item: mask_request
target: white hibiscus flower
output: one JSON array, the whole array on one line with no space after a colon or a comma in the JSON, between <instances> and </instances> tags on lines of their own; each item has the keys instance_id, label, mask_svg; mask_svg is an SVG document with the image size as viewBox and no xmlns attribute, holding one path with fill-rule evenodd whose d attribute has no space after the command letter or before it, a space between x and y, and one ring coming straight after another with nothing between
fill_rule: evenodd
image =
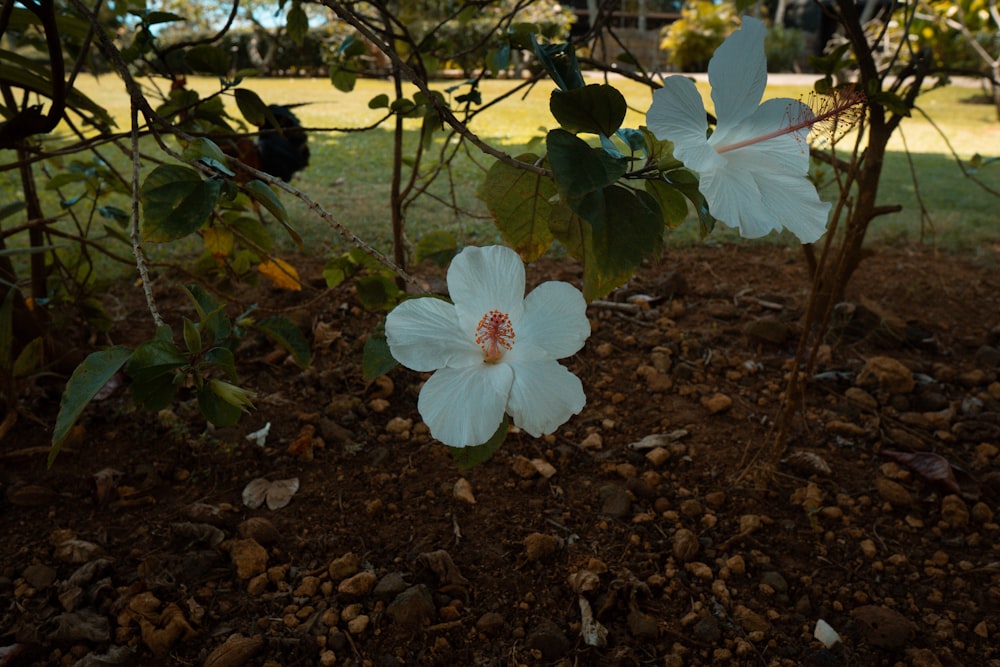
<instances>
[{"instance_id":1,"label":"white hibiscus flower","mask_svg":"<svg viewBox=\"0 0 1000 667\"><path fill-rule=\"evenodd\" d=\"M754 238L786 227L804 243L814 242L825 233L830 204L819 199L815 186L807 179L809 160L808 132L816 117L806 104L789 98L773 99L760 104L767 82L766 60L764 50L765 26L760 20L743 16L741 29L731 34L716 51L707 68L718 125L707 139L707 118L700 94L691 80L683 76L668 77L661 89L656 91L647 114L647 126L658 138L674 142L674 155L700 177L699 186L713 216L731 227L738 227L743 237Z\"/></svg>"},{"instance_id":2,"label":"white hibiscus flower","mask_svg":"<svg viewBox=\"0 0 1000 667\"><path fill-rule=\"evenodd\" d=\"M432 436L451 447L477 446L489 441L507 413L518 427L535 437L550 433L582 410L586 401L580 380L557 361L580 350L591 331L582 292L565 282L545 282L525 297L525 275L523 263L514 251L504 246L467 247L453 259L446 278L453 304L429 296L405 301L388 314L384 330L392 356L407 368L422 372L435 371L421 389L417 407Z\"/></svg>"}]
</instances>

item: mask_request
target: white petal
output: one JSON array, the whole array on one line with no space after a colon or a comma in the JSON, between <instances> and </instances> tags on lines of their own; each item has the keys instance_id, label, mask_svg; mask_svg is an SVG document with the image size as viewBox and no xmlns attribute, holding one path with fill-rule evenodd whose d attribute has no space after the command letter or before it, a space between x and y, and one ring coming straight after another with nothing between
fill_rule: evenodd
<instances>
[{"instance_id":1,"label":"white petal","mask_svg":"<svg viewBox=\"0 0 1000 667\"><path fill-rule=\"evenodd\" d=\"M475 446L485 443L496 431L502 421L513 377L512 369L506 364L480 364L479 366L456 369L447 368L435 372L422 387L418 401L418 409L432 436L448 446L455 447Z\"/></svg>"},{"instance_id":2,"label":"white petal","mask_svg":"<svg viewBox=\"0 0 1000 667\"><path fill-rule=\"evenodd\" d=\"M756 238L786 226L804 243L815 241L824 233L830 204L819 199L815 186L797 169L790 174L786 164L776 161L775 154L762 143L726 153L728 160L725 168L701 175L699 188L708 201L712 215L729 226L739 227L741 235L747 238ZM791 150L797 150L793 140Z\"/></svg>"},{"instance_id":3,"label":"white petal","mask_svg":"<svg viewBox=\"0 0 1000 667\"><path fill-rule=\"evenodd\" d=\"M513 323L519 321L522 313L525 288L525 275L523 262L514 250L504 246L475 247L471 246L462 250L453 260L447 275L449 293L455 305L461 325L473 333L481 317L491 310L495 309L507 314Z\"/></svg>"},{"instance_id":4,"label":"white petal","mask_svg":"<svg viewBox=\"0 0 1000 667\"><path fill-rule=\"evenodd\" d=\"M386 318L385 328L387 341L392 355L399 363L413 370L424 372L446 367L457 367L473 365L482 363L483 355L471 332L464 332L460 329L454 306L437 298L425 297L405 301L394 308Z\"/></svg>"},{"instance_id":5,"label":"white petal","mask_svg":"<svg viewBox=\"0 0 1000 667\"><path fill-rule=\"evenodd\" d=\"M586 398L580 380L566 368L554 360L542 360L529 363L512 363L514 376L507 405L507 411L517 426L535 437L553 432L573 415L579 413L586 404Z\"/></svg>"},{"instance_id":6,"label":"white petal","mask_svg":"<svg viewBox=\"0 0 1000 667\"><path fill-rule=\"evenodd\" d=\"M760 183L761 196L772 212L773 217L779 225L794 233L802 243L811 243L816 241L825 233L831 204L820 200L814 184L804 177L775 173L765 173Z\"/></svg>"},{"instance_id":7,"label":"white petal","mask_svg":"<svg viewBox=\"0 0 1000 667\"><path fill-rule=\"evenodd\" d=\"M699 173L719 167L725 161L708 145L707 134L707 114L694 82L684 76L673 76L667 78L662 88L654 92L653 101L647 113L647 126L659 139L674 142L674 156L689 168Z\"/></svg>"},{"instance_id":8,"label":"white petal","mask_svg":"<svg viewBox=\"0 0 1000 667\"><path fill-rule=\"evenodd\" d=\"M586 315L586 303L580 291L568 283L553 281L541 284L527 296L524 302L525 313L517 330L511 360L516 361L518 348L526 344L543 349L550 358L558 359L573 355L582 348L592 329Z\"/></svg>"},{"instance_id":9,"label":"white petal","mask_svg":"<svg viewBox=\"0 0 1000 667\"><path fill-rule=\"evenodd\" d=\"M720 129L739 122L754 112L760 103L767 83L766 56L764 51L765 25L760 20L744 15L741 28L730 35L716 51L709 63L708 71L716 117Z\"/></svg>"}]
</instances>

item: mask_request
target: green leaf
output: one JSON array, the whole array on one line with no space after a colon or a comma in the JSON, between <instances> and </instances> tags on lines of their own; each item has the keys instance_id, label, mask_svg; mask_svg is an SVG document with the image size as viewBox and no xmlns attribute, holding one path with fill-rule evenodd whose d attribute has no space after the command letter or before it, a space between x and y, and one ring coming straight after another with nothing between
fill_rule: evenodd
<instances>
[{"instance_id":1,"label":"green leaf","mask_svg":"<svg viewBox=\"0 0 1000 667\"><path fill-rule=\"evenodd\" d=\"M494 435L484 444L477 446L458 448L451 448L453 458L459 469L466 470L470 469L489 460L502 446L508 433L509 423L509 418L505 415Z\"/></svg>"},{"instance_id":2,"label":"green leaf","mask_svg":"<svg viewBox=\"0 0 1000 667\"><path fill-rule=\"evenodd\" d=\"M204 359L205 363L223 370L229 378L235 381L236 377L235 357L232 351L225 347L213 347L206 351Z\"/></svg>"},{"instance_id":3,"label":"green leaf","mask_svg":"<svg viewBox=\"0 0 1000 667\"><path fill-rule=\"evenodd\" d=\"M165 242L180 239L196 231L207 221L218 199L221 189L221 181L214 179L204 181L196 170L180 165L161 165L148 175L141 188L140 199L143 205L143 235L146 240L154 242Z\"/></svg>"},{"instance_id":4,"label":"green leaf","mask_svg":"<svg viewBox=\"0 0 1000 667\"><path fill-rule=\"evenodd\" d=\"M0 207L0 221L18 213L26 208L25 202L21 201L14 201L1 206Z\"/></svg>"},{"instance_id":5,"label":"green leaf","mask_svg":"<svg viewBox=\"0 0 1000 667\"><path fill-rule=\"evenodd\" d=\"M388 372L399 364L391 354L384 330L384 322L368 337L363 350L362 367L364 380L369 381Z\"/></svg>"},{"instance_id":6,"label":"green leaf","mask_svg":"<svg viewBox=\"0 0 1000 667\"><path fill-rule=\"evenodd\" d=\"M258 180L253 180L246 183L244 187L247 194L255 201L266 208L270 212L282 223L287 224L288 220L287 210L272 188L262 181ZM301 245L301 239L297 242Z\"/></svg>"},{"instance_id":7,"label":"green leaf","mask_svg":"<svg viewBox=\"0 0 1000 667\"><path fill-rule=\"evenodd\" d=\"M432 231L421 236L414 251L414 257L417 264L427 260L441 267L447 266L451 259L458 253L458 241L453 233L445 231Z\"/></svg>"},{"instance_id":8,"label":"green leaf","mask_svg":"<svg viewBox=\"0 0 1000 667\"><path fill-rule=\"evenodd\" d=\"M364 308L371 310L386 310L394 306L399 300L402 294L392 277L379 273L380 274L367 275L356 278L354 282L358 298Z\"/></svg>"},{"instance_id":9,"label":"green leaf","mask_svg":"<svg viewBox=\"0 0 1000 667\"><path fill-rule=\"evenodd\" d=\"M186 65L196 72L223 77L228 74L231 60L228 51L220 47L204 44L193 47L186 52L184 59Z\"/></svg>"},{"instance_id":10,"label":"green leaf","mask_svg":"<svg viewBox=\"0 0 1000 667\"><path fill-rule=\"evenodd\" d=\"M268 107L256 92L242 88L236 88L234 92L235 99L240 112L249 124L259 127L263 126L267 117Z\"/></svg>"},{"instance_id":11,"label":"green leaf","mask_svg":"<svg viewBox=\"0 0 1000 667\"><path fill-rule=\"evenodd\" d=\"M184 286L191 299L201 322L207 318L208 314L218 310L221 307L212 294L199 285L195 284ZM171 340L158 335L157 337L166 340Z\"/></svg>"},{"instance_id":12,"label":"green leaf","mask_svg":"<svg viewBox=\"0 0 1000 667\"><path fill-rule=\"evenodd\" d=\"M359 38L356 34L351 34L345 38L338 49L337 53L340 57L347 58L355 58L366 54L367 48L363 40Z\"/></svg>"},{"instance_id":13,"label":"green leaf","mask_svg":"<svg viewBox=\"0 0 1000 667\"><path fill-rule=\"evenodd\" d=\"M133 400L144 409L151 411L156 411L166 408L174 398L178 387L174 376L162 376L151 380L145 381L134 380L130 388Z\"/></svg>"},{"instance_id":14,"label":"green leaf","mask_svg":"<svg viewBox=\"0 0 1000 667\"><path fill-rule=\"evenodd\" d=\"M634 271L645 257L657 253L661 249L664 224L663 215L655 199L645 191L614 185L603 190L606 216L602 225L593 225L594 255L603 274L612 275Z\"/></svg>"},{"instance_id":15,"label":"green leaf","mask_svg":"<svg viewBox=\"0 0 1000 667\"><path fill-rule=\"evenodd\" d=\"M202 353L202 344L201 333L196 323L185 317L183 319L183 336L188 352L196 357Z\"/></svg>"},{"instance_id":16,"label":"green leaf","mask_svg":"<svg viewBox=\"0 0 1000 667\"><path fill-rule=\"evenodd\" d=\"M627 172L627 160L618 158L614 158L601 149L594 148L573 134L561 129L550 130L546 138L547 151L555 182L563 196L569 199L579 199L590 193L601 189L613 183Z\"/></svg>"},{"instance_id":17,"label":"green leaf","mask_svg":"<svg viewBox=\"0 0 1000 667\"><path fill-rule=\"evenodd\" d=\"M686 197L693 205L698 216L701 234L704 237L714 229L715 218L711 215L707 201L698 188L698 176L685 168L681 168L662 173L664 179Z\"/></svg>"},{"instance_id":18,"label":"green leaf","mask_svg":"<svg viewBox=\"0 0 1000 667\"><path fill-rule=\"evenodd\" d=\"M593 84L566 91L554 90L550 97L550 110L563 129L575 133L583 132L603 135L609 137L619 129L625 118L627 107L626 100L618 90L607 84Z\"/></svg>"},{"instance_id":19,"label":"green leaf","mask_svg":"<svg viewBox=\"0 0 1000 667\"><path fill-rule=\"evenodd\" d=\"M294 0L288 12L286 20L286 27L288 35L296 45L301 46L308 32L308 17L300 1Z\"/></svg>"},{"instance_id":20,"label":"green leaf","mask_svg":"<svg viewBox=\"0 0 1000 667\"><path fill-rule=\"evenodd\" d=\"M204 137L198 137L193 140L185 149L182 154L185 160L192 162L199 161L227 176L233 177L235 174L227 165L228 156L219 148L219 146L209 139Z\"/></svg>"},{"instance_id":21,"label":"green leaf","mask_svg":"<svg viewBox=\"0 0 1000 667\"><path fill-rule=\"evenodd\" d=\"M657 202L662 213L665 226L670 229L675 229L681 225L687 217L688 211L687 200L681 191L660 179L650 179L645 181L645 189Z\"/></svg>"},{"instance_id":22,"label":"green leaf","mask_svg":"<svg viewBox=\"0 0 1000 667\"><path fill-rule=\"evenodd\" d=\"M300 248L305 247L302 238L291 226L285 207L272 189L266 184L258 180L254 180L244 184L244 189L250 197L262 205L273 214L289 236Z\"/></svg>"},{"instance_id":23,"label":"green leaf","mask_svg":"<svg viewBox=\"0 0 1000 667\"><path fill-rule=\"evenodd\" d=\"M131 11L128 13L140 16L144 25L149 26L170 22L177 22L186 20L183 16L170 12L160 11L138 12Z\"/></svg>"},{"instance_id":24,"label":"green leaf","mask_svg":"<svg viewBox=\"0 0 1000 667\"><path fill-rule=\"evenodd\" d=\"M13 365L12 376L16 378L25 377L41 367L44 356L44 338L38 337L29 342L21 351Z\"/></svg>"},{"instance_id":25,"label":"green leaf","mask_svg":"<svg viewBox=\"0 0 1000 667\"><path fill-rule=\"evenodd\" d=\"M555 183L547 177L521 169L498 160L489 170L476 192L477 197L485 203L506 243L511 247L527 262L533 261L545 253L553 239L548 223L554 204L552 200L558 193ZM530 153L517 156L518 161L530 164L536 163L539 157Z\"/></svg>"},{"instance_id":26,"label":"green leaf","mask_svg":"<svg viewBox=\"0 0 1000 667\"><path fill-rule=\"evenodd\" d=\"M235 425L243 413L243 409L230 403L224 399L214 390L216 385L212 383L205 383L198 391L198 401L200 411L205 418L215 426L222 427Z\"/></svg>"},{"instance_id":27,"label":"green leaf","mask_svg":"<svg viewBox=\"0 0 1000 667\"><path fill-rule=\"evenodd\" d=\"M554 209L550 227L554 235L567 250L569 254L583 263L584 270L582 291L585 299L589 302L602 297L623 284L631 277L633 269L610 273L602 270L594 253L594 245L591 225L580 216L574 213L568 206L560 205Z\"/></svg>"},{"instance_id":28,"label":"green leaf","mask_svg":"<svg viewBox=\"0 0 1000 667\"><path fill-rule=\"evenodd\" d=\"M48 458L48 466L51 467L72 427L94 396L99 392L130 357L132 351L123 346L117 346L108 349L92 353L76 368L68 381L62 397L53 433L51 449Z\"/></svg>"},{"instance_id":29,"label":"green leaf","mask_svg":"<svg viewBox=\"0 0 1000 667\"><path fill-rule=\"evenodd\" d=\"M333 63L330 67L330 75L331 81L335 88L343 92L352 92L356 84L358 74L353 65L338 63Z\"/></svg>"},{"instance_id":30,"label":"green leaf","mask_svg":"<svg viewBox=\"0 0 1000 667\"><path fill-rule=\"evenodd\" d=\"M507 70L511 63L511 48L509 43L504 43L499 48L490 50L487 54L487 65L491 72L494 76L503 71Z\"/></svg>"},{"instance_id":31,"label":"green leaf","mask_svg":"<svg viewBox=\"0 0 1000 667\"><path fill-rule=\"evenodd\" d=\"M672 141L658 139L654 134L645 127L641 127L640 131L644 137L647 154L651 159L655 160L657 167L662 171L680 168L684 165L673 156L674 145Z\"/></svg>"},{"instance_id":32,"label":"green leaf","mask_svg":"<svg viewBox=\"0 0 1000 667\"><path fill-rule=\"evenodd\" d=\"M136 382L140 384L159 380L168 375L172 376L173 371L188 364L188 358L181 353L173 342L159 338L155 338L140 344L132 353L125 367L126 374Z\"/></svg>"},{"instance_id":33,"label":"green leaf","mask_svg":"<svg viewBox=\"0 0 1000 667\"><path fill-rule=\"evenodd\" d=\"M280 345L290 352L297 365L304 368L309 366L311 355L309 343L299 328L287 318L280 316L273 316L257 322L253 327L274 342Z\"/></svg>"},{"instance_id":34,"label":"green leaf","mask_svg":"<svg viewBox=\"0 0 1000 667\"><path fill-rule=\"evenodd\" d=\"M553 80L561 90L570 90L583 87L585 85L573 45L568 43L554 44L539 44L533 34L531 38L536 55Z\"/></svg>"},{"instance_id":35,"label":"green leaf","mask_svg":"<svg viewBox=\"0 0 1000 667\"><path fill-rule=\"evenodd\" d=\"M385 93L374 96L368 103L368 107L371 109L388 108L389 104L389 96Z\"/></svg>"}]
</instances>

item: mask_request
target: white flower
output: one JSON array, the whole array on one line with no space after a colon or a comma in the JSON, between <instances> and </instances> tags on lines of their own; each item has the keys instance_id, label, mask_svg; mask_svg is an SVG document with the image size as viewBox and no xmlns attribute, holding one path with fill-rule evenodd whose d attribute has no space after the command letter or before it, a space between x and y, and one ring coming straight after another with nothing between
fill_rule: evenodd
<instances>
[{"instance_id":1,"label":"white flower","mask_svg":"<svg viewBox=\"0 0 1000 667\"><path fill-rule=\"evenodd\" d=\"M392 356L406 367L420 372L435 371L420 390L418 410L434 438L452 447L477 446L490 440L507 412L518 427L535 437L552 432L584 407L586 400L580 380L556 360L576 354L591 332L581 291L564 282L544 282L526 297L524 264L513 250L502 246L467 247L454 258L446 276L453 304L429 296L405 301L388 314L384 329Z\"/></svg>"},{"instance_id":2,"label":"white flower","mask_svg":"<svg viewBox=\"0 0 1000 667\"><path fill-rule=\"evenodd\" d=\"M762 21L744 16L741 29L729 36L713 55L708 70L717 121L715 132L706 140L707 120L701 97L691 79L681 76L668 77L662 89L656 91L647 114L647 126L658 138L673 141L675 157L700 176L699 189L706 199L712 216L730 226L739 227L742 237L756 238L783 227L793 232L804 244L816 241L825 232L830 204L820 200L813 184L808 180L809 150L806 138L815 116L806 104L789 98L773 99L760 105L767 81L764 41L766 30Z\"/></svg>"}]
</instances>

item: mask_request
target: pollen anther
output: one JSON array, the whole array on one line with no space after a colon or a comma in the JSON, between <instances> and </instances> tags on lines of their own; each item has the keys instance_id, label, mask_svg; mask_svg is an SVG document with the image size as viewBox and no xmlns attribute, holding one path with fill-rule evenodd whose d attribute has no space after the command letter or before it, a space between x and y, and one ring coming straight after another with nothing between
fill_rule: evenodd
<instances>
[{"instance_id":1,"label":"pollen anther","mask_svg":"<svg viewBox=\"0 0 1000 667\"><path fill-rule=\"evenodd\" d=\"M485 355L485 363L495 363L500 360L504 352L512 349L515 334L508 315L494 308L485 314L476 327L476 343L480 345Z\"/></svg>"}]
</instances>

